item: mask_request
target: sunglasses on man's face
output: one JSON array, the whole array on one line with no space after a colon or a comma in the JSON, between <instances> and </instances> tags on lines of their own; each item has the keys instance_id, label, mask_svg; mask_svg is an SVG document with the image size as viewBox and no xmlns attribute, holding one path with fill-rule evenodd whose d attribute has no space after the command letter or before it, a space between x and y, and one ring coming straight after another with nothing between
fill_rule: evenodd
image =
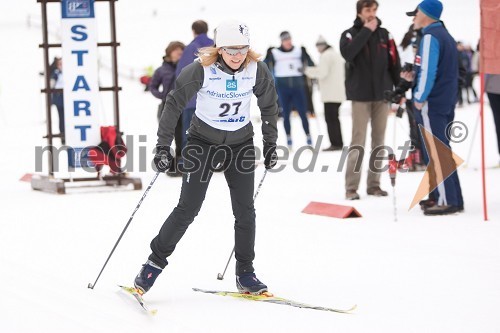
<instances>
[{"instance_id":1,"label":"sunglasses on man's face","mask_svg":"<svg viewBox=\"0 0 500 333\"><path fill-rule=\"evenodd\" d=\"M249 50L249 46L246 46L242 48L231 48L223 47L222 49L229 55L234 56L238 54L239 52L241 55L245 55L247 54Z\"/></svg>"}]
</instances>

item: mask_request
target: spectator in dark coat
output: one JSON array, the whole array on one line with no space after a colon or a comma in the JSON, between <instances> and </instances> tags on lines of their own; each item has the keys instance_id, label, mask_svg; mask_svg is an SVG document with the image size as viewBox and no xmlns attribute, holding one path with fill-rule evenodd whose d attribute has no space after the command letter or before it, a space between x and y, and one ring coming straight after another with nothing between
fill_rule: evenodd
<instances>
[{"instance_id":1,"label":"spectator in dark coat","mask_svg":"<svg viewBox=\"0 0 500 333\"><path fill-rule=\"evenodd\" d=\"M169 92L173 89L176 76L176 70L177 64L183 53L185 46L182 42L176 41L170 43L166 48L162 66L156 69L149 84L149 91L157 98L161 100L161 102L158 107L158 111L157 116L159 122L164 108L166 98ZM176 155L176 161L180 159L182 148L182 133L183 127L181 118L179 118L175 131ZM181 176L180 172L176 171L176 167L177 163L172 163L170 172L166 175L177 176Z\"/></svg>"},{"instance_id":2,"label":"spectator in dark coat","mask_svg":"<svg viewBox=\"0 0 500 333\"><path fill-rule=\"evenodd\" d=\"M214 41L207 36L208 28L208 24L202 20L198 20L192 23L192 30L194 38L186 47L182 56L177 65L176 72L176 76L178 76L183 68L192 63L197 57L198 49L214 45ZM182 116L183 129L182 132L182 147L186 146L187 136L186 134L189 128L193 114L195 113L196 107L196 94L188 103L183 111Z\"/></svg>"},{"instance_id":3,"label":"spectator in dark coat","mask_svg":"<svg viewBox=\"0 0 500 333\"><path fill-rule=\"evenodd\" d=\"M59 133L61 137L62 144L65 144L65 131L64 108L64 99L62 90L57 92L53 92L51 96L51 103L56 106L58 112L59 124ZM62 58L58 57L55 57L53 62L50 66L50 84L51 88L56 89L63 89L64 85L62 67Z\"/></svg>"},{"instance_id":4,"label":"spectator in dark coat","mask_svg":"<svg viewBox=\"0 0 500 333\"><path fill-rule=\"evenodd\" d=\"M346 62L346 79L345 83L347 99L352 101L352 140L346 168L346 199L355 200L360 198L357 192L361 177L360 167L363 159L367 128L367 123L371 122L371 150L384 145L386 125L389 109L388 105L384 100L384 91L393 89L400 79L400 62L395 42L387 30L381 27L381 22L376 15L378 4L376 0L358 0L356 5L357 11L357 16L352 27L342 33L340 41L340 51ZM370 167L367 180L367 194L377 196L387 196L387 192L380 189L380 172L374 172L373 167L380 168L375 163L377 156L377 151L373 151L370 157Z\"/></svg>"},{"instance_id":5,"label":"spectator in dark coat","mask_svg":"<svg viewBox=\"0 0 500 333\"><path fill-rule=\"evenodd\" d=\"M470 104L479 102L478 96L473 86L474 78L478 71L474 68L475 66L474 61L477 61L475 56L475 52L470 45L466 45L464 49L467 57L469 66L466 69L466 74L465 87L467 99L468 103ZM468 95L471 90L472 96Z\"/></svg>"}]
</instances>

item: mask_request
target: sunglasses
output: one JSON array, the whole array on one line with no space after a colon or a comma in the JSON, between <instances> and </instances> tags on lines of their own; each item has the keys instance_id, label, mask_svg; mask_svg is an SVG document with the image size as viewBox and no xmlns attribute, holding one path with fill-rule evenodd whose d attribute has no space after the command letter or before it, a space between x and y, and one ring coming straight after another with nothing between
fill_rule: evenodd
<instances>
[{"instance_id":1,"label":"sunglasses","mask_svg":"<svg viewBox=\"0 0 500 333\"><path fill-rule=\"evenodd\" d=\"M241 55L245 55L247 54L249 50L249 46L246 46L242 48L229 48L223 47L222 49L229 55L234 56L238 54L239 52Z\"/></svg>"}]
</instances>

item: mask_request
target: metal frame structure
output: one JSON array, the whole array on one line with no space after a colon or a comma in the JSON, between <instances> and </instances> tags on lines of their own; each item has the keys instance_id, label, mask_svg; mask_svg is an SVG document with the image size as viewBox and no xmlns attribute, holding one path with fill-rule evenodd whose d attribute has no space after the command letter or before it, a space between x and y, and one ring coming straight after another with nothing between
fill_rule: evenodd
<instances>
[{"instance_id":1,"label":"metal frame structure","mask_svg":"<svg viewBox=\"0 0 500 333\"><path fill-rule=\"evenodd\" d=\"M66 194L65 183L72 182L92 182L91 186L95 186L96 181L101 181L100 186L105 185L112 186L133 184L135 190L142 190L142 183L140 178L131 178L124 174L119 174L100 177L99 173L93 178L55 178L53 161L54 155L52 138L62 137L62 133L54 134L52 130L51 101L51 93L63 91L60 89L52 89L50 86L50 79L49 48L62 48L62 43L49 43L47 12L47 7L48 3L61 3L61 0L36 0L41 3L43 43L38 46L43 49L44 66L45 80L44 78L45 88L40 91L45 94L45 102L47 125L47 133L43 138L47 139L49 151L48 158L48 166L49 172L48 176L38 175L34 175L31 181L32 189L61 194ZM119 0L93 0L96 2L109 2L110 21L111 29L111 41L104 43L98 43L97 47L110 47L112 54L112 62L111 66L112 78L112 85L109 87L99 87L99 92L112 92L113 96L114 124L118 133L120 132L119 92L121 88L118 84L118 76L117 47L121 45L117 41L116 35L115 2Z\"/></svg>"}]
</instances>

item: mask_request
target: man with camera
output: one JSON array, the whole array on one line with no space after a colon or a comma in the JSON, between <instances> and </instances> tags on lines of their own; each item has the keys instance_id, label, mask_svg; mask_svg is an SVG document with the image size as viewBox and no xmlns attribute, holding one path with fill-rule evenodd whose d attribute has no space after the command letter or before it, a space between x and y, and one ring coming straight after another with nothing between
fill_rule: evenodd
<instances>
[{"instance_id":1,"label":"man with camera","mask_svg":"<svg viewBox=\"0 0 500 333\"><path fill-rule=\"evenodd\" d=\"M384 100L384 90L391 90L400 81L400 61L395 43L388 31L381 27L381 22L377 17L378 2L374 0L358 0L356 5L357 16L352 27L342 33L340 43L340 51L346 62L346 78L345 83L347 99L352 101L352 140L350 145L346 171L346 199L355 200L361 198L357 192L361 176L360 169L363 159L368 121L371 123L371 145L370 168L367 179L367 194L377 196L387 196L387 192L380 188L380 173L372 170L381 166L375 164L378 151L384 144L387 119L389 110L388 105Z\"/></svg>"},{"instance_id":2,"label":"man with camera","mask_svg":"<svg viewBox=\"0 0 500 333\"><path fill-rule=\"evenodd\" d=\"M394 90L388 90L384 91L384 99L388 102L394 103L399 105L396 116L400 118L402 117L404 110L402 104L402 100L405 96L406 91L412 88L413 83L411 81L407 81L404 77L406 77L405 73L412 73L414 68L412 63L405 63L401 70L402 76L403 76L398 84Z\"/></svg>"},{"instance_id":3,"label":"man with camera","mask_svg":"<svg viewBox=\"0 0 500 333\"><path fill-rule=\"evenodd\" d=\"M413 82L407 81L404 77L413 73L413 58L411 63L406 62L401 69L402 78L394 90L388 90L384 91L384 97L387 102L397 105L397 108L395 116L402 119L404 113L406 112L409 124L409 133L412 149L409 153L408 157L404 160L408 167L408 171L424 171L426 167L422 155L422 145L419 132L418 124L415 117L415 113L413 109L413 102L412 97L407 94L408 90L412 90Z\"/></svg>"},{"instance_id":4,"label":"man with camera","mask_svg":"<svg viewBox=\"0 0 500 333\"><path fill-rule=\"evenodd\" d=\"M410 16L414 16L414 29L422 29L422 35L415 61L415 72L403 75L406 80L415 80L413 95L415 114L418 123L448 147L450 147L447 131L449 124L454 120L454 109L457 101L458 81L458 55L455 41L446 29L440 19L443 8L442 3L437 0L423 0L414 11L406 13ZM428 165L432 160L433 170L429 171L431 177L430 181L433 192L429 195L430 199L421 203L425 215L445 215L463 211L464 206L459 179L456 170L456 166L452 156L451 149L437 151L437 146L434 140L423 140L426 144L424 158ZM454 170L447 179L444 170Z\"/></svg>"}]
</instances>

